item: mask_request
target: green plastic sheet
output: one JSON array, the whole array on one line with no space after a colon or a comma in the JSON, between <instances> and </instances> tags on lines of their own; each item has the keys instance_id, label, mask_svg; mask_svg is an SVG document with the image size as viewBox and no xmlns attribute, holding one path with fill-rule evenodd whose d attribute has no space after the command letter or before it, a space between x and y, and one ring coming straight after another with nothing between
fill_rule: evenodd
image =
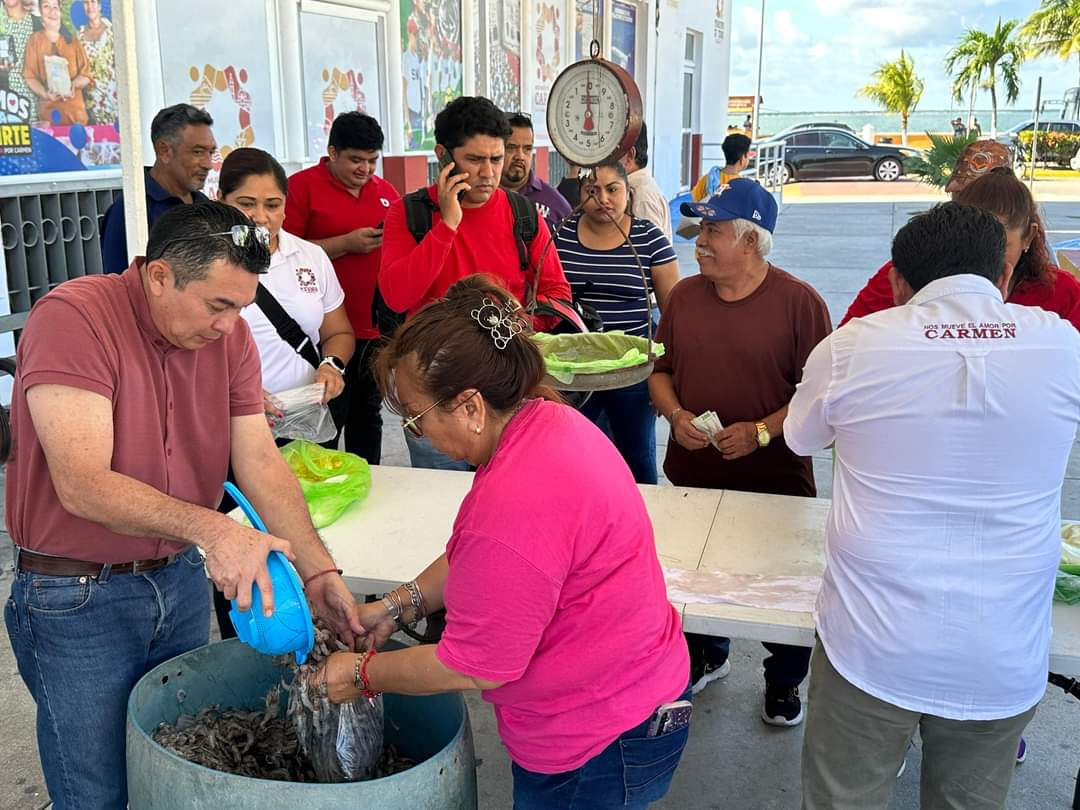
<instances>
[{"instance_id":1,"label":"green plastic sheet","mask_svg":"<svg viewBox=\"0 0 1080 810\"><path fill-rule=\"evenodd\" d=\"M553 334L539 333L533 336L545 360L547 373L560 383L570 383L577 374L593 374L631 368L648 362L649 344L646 338L628 335L620 331L599 333ZM654 341L652 345L656 357L664 355L663 345Z\"/></svg>"},{"instance_id":2,"label":"green plastic sheet","mask_svg":"<svg viewBox=\"0 0 1080 810\"><path fill-rule=\"evenodd\" d=\"M368 463L357 455L335 450L328 450L317 444L302 440L295 440L283 446L280 451L300 483L314 526L320 528L330 525L340 517L349 506L367 496L371 487L371 475Z\"/></svg>"},{"instance_id":3,"label":"green plastic sheet","mask_svg":"<svg viewBox=\"0 0 1080 810\"><path fill-rule=\"evenodd\" d=\"M1062 539L1061 560L1055 584L1054 600L1071 605L1080 603L1080 524L1064 524L1062 528Z\"/></svg>"}]
</instances>

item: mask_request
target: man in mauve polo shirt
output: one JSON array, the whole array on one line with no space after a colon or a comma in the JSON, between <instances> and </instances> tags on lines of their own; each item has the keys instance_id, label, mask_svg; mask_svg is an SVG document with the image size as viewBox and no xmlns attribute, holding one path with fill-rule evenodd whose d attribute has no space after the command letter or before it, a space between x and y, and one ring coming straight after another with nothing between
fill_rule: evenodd
<instances>
[{"instance_id":1,"label":"man in mauve polo shirt","mask_svg":"<svg viewBox=\"0 0 1080 810\"><path fill-rule=\"evenodd\" d=\"M566 198L558 191L536 175L533 167L534 133L531 119L523 113L506 116L512 132L506 140L505 166L500 179L500 186L505 190L518 192L534 203L538 213L547 222L549 231L554 232L563 218L569 215L572 209Z\"/></svg>"},{"instance_id":2,"label":"man in mauve polo shirt","mask_svg":"<svg viewBox=\"0 0 1080 810\"><path fill-rule=\"evenodd\" d=\"M202 193L217 147L211 128L213 120L210 114L189 104L179 104L159 110L151 123L151 140L155 153L155 163L144 171L147 222L152 227L159 217L178 205L206 202L208 198ZM128 266L124 197L120 192L106 211L102 221L101 238L104 273L122 273Z\"/></svg>"},{"instance_id":3,"label":"man in mauve polo shirt","mask_svg":"<svg viewBox=\"0 0 1080 810\"><path fill-rule=\"evenodd\" d=\"M381 260L382 227L390 205L400 197L393 185L374 174L385 137L376 119L357 111L340 114L331 125L327 155L316 165L289 177L283 230L321 246L330 257L345 295L345 307L356 337L356 349L346 369L344 440L346 449L377 465L381 460L382 400L369 365L380 335L372 323L372 304Z\"/></svg>"},{"instance_id":4,"label":"man in mauve polo shirt","mask_svg":"<svg viewBox=\"0 0 1080 810\"><path fill-rule=\"evenodd\" d=\"M312 526L301 490L274 443L264 415L258 352L240 310L251 302L271 256L251 221L230 205L211 203L174 208L151 230L146 259L137 258L124 274L91 276L63 283L34 306L19 343L12 409L14 455L7 468L6 505L9 530L15 546L15 577L4 617L20 673L37 705L38 753L55 808L121 808L126 805L125 706L132 687L150 668L208 642L209 595L206 574L244 611L251 607L253 583L260 589L266 611L272 614L273 596L266 566L267 553L277 548L293 557L309 598L347 643L360 631L356 604ZM230 459L238 482L273 533L257 532L217 512Z\"/></svg>"}]
</instances>

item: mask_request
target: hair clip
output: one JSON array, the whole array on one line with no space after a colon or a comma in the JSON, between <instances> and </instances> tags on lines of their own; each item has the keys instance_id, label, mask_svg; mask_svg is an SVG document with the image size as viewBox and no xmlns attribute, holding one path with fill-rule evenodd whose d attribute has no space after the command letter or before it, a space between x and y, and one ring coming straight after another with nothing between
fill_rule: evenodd
<instances>
[{"instance_id":1,"label":"hair clip","mask_svg":"<svg viewBox=\"0 0 1080 810\"><path fill-rule=\"evenodd\" d=\"M497 349L503 350L514 336L521 334L524 330L524 326L521 320L516 315L517 307L512 303L507 303L502 309L488 297L484 297L479 308L472 310L471 317L478 322L482 328L489 332Z\"/></svg>"}]
</instances>

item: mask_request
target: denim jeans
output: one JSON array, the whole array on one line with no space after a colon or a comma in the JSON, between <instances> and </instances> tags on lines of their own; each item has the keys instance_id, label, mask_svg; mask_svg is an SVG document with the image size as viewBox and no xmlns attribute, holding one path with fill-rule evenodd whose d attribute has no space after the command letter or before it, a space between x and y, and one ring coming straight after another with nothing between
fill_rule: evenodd
<instances>
[{"instance_id":1,"label":"denim jeans","mask_svg":"<svg viewBox=\"0 0 1080 810\"><path fill-rule=\"evenodd\" d=\"M605 430L628 465L637 484L657 484L656 447L656 413L652 405L646 381L623 389L595 392L581 408L581 413L595 423L601 424L601 417L606 415L609 429Z\"/></svg>"},{"instance_id":2,"label":"denim jeans","mask_svg":"<svg viewBox=\"0 0 1080 810\"><path fill-rule=\"evenodd\" d=\"M435 448L427 437L418 438L414 436L407 430L403 430L409 453L412 468L463 471L467 471L471 468L466 460L456 461Z\"/></svg>"},{"instance_id":3,"label":"denim jeans","mask_svg":"<svg viewBox=\"0 0 1080 810\"><path fill-rule=\"evenodd\" d=\"M37 738L40 761L55 810L112 810L126 807L126 712L129 693L140 678L157 664L207 643L209 596L203 561L194 546L167 567L145 574L113 574L107 570L98 577L63 577L17 572L5 608L5 622L20 674L37 706Z\"/></svg>"},{"instance_id":4,"label":"denim jeans","mask_svg":"<svg viewBox=\"0 0 1080 810\"><path fill-rule=\"evenodd\" d=\"M646 737L650 719L625 732L605 749L576 770L555 774L533 773L513 763L513 810L606 810L610 808L646 808L666 795L689 735L688 727L661 737ZM679 699L690 700L692 695L688 689Z\"/></svg>"}]
</instances>

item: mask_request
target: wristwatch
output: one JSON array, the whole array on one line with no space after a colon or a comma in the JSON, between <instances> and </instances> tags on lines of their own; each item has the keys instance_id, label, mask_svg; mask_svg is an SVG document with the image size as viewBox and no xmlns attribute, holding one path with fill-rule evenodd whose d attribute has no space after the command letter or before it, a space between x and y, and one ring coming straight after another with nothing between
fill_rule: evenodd
<instances>
[{"instance_id":1,"label":"wristwatch","mask_svg":"<svg viewBox=\"0 0 1080 810\"><path fill-rule=\"evenodd\" d=\"M757 432L757 442L759 447L763 448L768 446L771 440L771 436L764 422L756 422L755 425Z\"/></svg>"},{"instance_id":2,"label":"wristwatch","mask_svg":"<svg viewBox=\"0 0 1080 810\"><path fill-rule=\"evenodd\" d=\"M340 375L344 376L346 367L344 363L337 357L332 355L327 355L321 360L320 367L324 365L329 365L335 369Z\"/></svg>"}]
</instances>

